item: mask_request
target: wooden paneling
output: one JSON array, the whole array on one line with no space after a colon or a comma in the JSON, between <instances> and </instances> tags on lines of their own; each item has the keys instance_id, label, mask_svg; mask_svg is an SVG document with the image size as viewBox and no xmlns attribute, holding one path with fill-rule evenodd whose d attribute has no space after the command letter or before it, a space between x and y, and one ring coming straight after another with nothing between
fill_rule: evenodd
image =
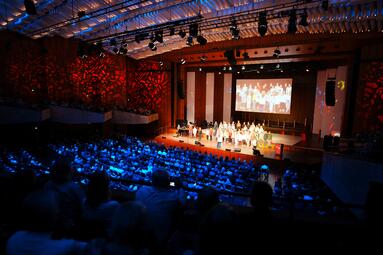
<instances>
[{"instance_id":1,"label":"wooden paneling","mask_svg":"<svg viewBox=\"0 0 383 255\"><path fill-rule=\"evenodd\" d=\"M195 120L196 122L200 122L206 119L206 74L205 72L201 72L197 71L199 72L195 72L196 77L195 80Z\"/></svg>"},{"instance_id":2,"label":"wooden paneling","mask_svg":"<svg viewBox=\"0 0 383 255\"><path fill-rule=\"evenodd\" d=\"M214 108L213 112L214 120L219 122L223 120L223 108L224 88L224 76L223 74L219 75L218 73L215 73L214 78Z\"/></svg>"}]
</instances>

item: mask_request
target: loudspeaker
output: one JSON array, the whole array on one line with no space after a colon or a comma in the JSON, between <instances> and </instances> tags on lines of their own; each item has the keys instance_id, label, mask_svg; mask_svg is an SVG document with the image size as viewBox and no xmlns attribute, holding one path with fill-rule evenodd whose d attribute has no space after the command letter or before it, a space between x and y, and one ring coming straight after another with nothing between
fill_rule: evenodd
<instances>
[{"instance_id":1,"label":"loudspeaker","mask_svg":"<svg viewBox=\"0 0 383 255\"><path fill-rule=\"evenodd\" d=\"M224 149L227 151L231 151L231 149L229 148Z\"/></svg>"},{"instance_id":2,"label":"loudspeaker","mask_svg":"<svg viewBox=\"0 0 383 255\"><path fill-rule=\"evenodd\" d=\"M178 81L177 84L177 88L178 96L180 99L184 99L185 97L185 93L184 88L183 81Z\"/></svg>"},{"instance_id":3,"label":"loudspeaker","mask_svg":"<svg viewBox=\"0 0 383 255\"><path fill-rule=\"evenodd\" d=\"M34 0L24 0L25 10L26 8L26 13L30 15L35 15L37 14L35 5L33 1Z\"/></svg>"},{"instance_id":4,"label":"loudspeaker","mask_svg":"<svg viewBox=\"0 0 383 255\"><path fill-rule=\"evenodd\" d=\"M329 80L327 81L326 82L326 88L325 92L326 100L326 105L329 106L335 106L335 80Z\"/></svg>"},{"instance_id":5,"label":"loudspeaker","mask_svg":"<svg viewBox=\"0 0 383 255\"><path fill-rule=\"evenodd\" d=\"M162 139L166 139L166 137L164 136L162 136Z\"/></svg>"},{"instance_id":6,"label":"loudspeaker","mask_svg":"<svg viewBox=\"0 0 383 255\"><path fill-rule=\"evenodd\" d=\"M197 145L199 145L201 143L198 141L196 139L194 143Z\"/></svg>"},{"instance_id":7,"label":"loudspeaker","mask_svg":"<svg viewBox=\"0 0 383 255\"><path fill-rule=\"evenodd\" d=\"M181 143L185 142L183 140L179 140L180 144Z\"/></svg>"},{"instance_id":8,"label":"loudspeaker","mask_svg":"<svg viewBox=\"0 0 383 255\"><path fill-rule=\"evenodd\" d=\"M253 155L257 156L261 156L261 154L259 150L255 148L253 148Z\"/></svg>"},{"instance_id":9,"label":"loudspeaker","mask_svg":"<svg viewBox=\"0 0 383 255\"><path fill-rule=\"evenodd\" d=\"M241 152L241 149L240 148L236 148L235 147L234 152Z\"/></svg>"}]
</instances>

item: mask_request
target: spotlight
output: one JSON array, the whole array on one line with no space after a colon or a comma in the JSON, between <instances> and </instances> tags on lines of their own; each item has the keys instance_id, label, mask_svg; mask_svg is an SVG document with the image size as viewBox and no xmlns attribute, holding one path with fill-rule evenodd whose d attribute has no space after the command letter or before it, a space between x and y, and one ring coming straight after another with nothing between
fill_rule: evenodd
<instances>
[{"instance_id":1,"label":"spotlight","mask_svg":"<svg viewBox=\"0 0 383 255\"><path fill-rule=\"evenodd\" d=\"M207 59L207 57L203 55L203 56L200 57L200 59L201 63L205 63Z\"/></svg>"},{"instance_id":2,"label":"spotlight","mask_svg":"<svg viewBox=\"0 0 383 255\"><path fill-rule=\"evenodd\" d=\"M112 38L110 41L110 45L112 46L116 46L117 44L117 42L115 38Z\"/></svg>"},{"instance_id":3,"label":"spotlight","mask_svg":"<svg viewBox=\"0 0 383 255\"><path fill-rule=\"evenodd\" d=\"M196 37L198 36L198 24L196 23L189 25L189 36Z\"/></svg>"},{"instance_id":4,"label":"spotlight","mask_svg":"<svg viewBox=\"0 0 383 255\"><path fill-rule=\"evenodd\" d=\"M258 32L262 37L266 34L268 29L267 16L267 12L264 11L259 13L258 28Z\"/></svg>"},{"instance_id":5,"label":"spotlight","mask_svg":"<svg viewBox=\"0 0 383 255\"><path fill-rule=\"evenodd\" d=\"M245 66L242 66L241 69L244 70L245 70Z\"/></svg>"},{"instance_id":6,"label":"spotlight","mask_svg":"<svg viewBox=\"0 0 383 255\"><path fill-rule=\"evenodd\" d=\"M171 36L175 35L175 29L176 28L172 27L170 29L169 35Z\"/></svg>"},{"instance_id":7,"label":"spotlight","mask_svg":"<svg viewBox=\"0 0 383 255\"><path fill-rule=\"evenodd\" d=\"M249 60L250 58L247 52L244 52L242 55L244 59L245 60Z\"/></svg>"},{"instance_id":8,"label":"spotlight","mask_svg":"<svg viewBox=\"0 0 383 255\"><path fill-rule=\"evenodd\" d=\"M219 72L219 76L220 75L223 73Z\"/></svg>"},{"instance_id":9,"label":"spotlight","mask_svg":"<svg viewBox=\"0 0 383 255\"><path fill-rule=\"evenodd\" d=\"M305 71L308 72L310 71L309 68L306 68Z\"/></svg>"},{"instance_id":10,"label":"spotlight","mask_svg":"<svg viewBox=\"0 0 383 255\"><path fill-rule=\"evenodd\" d=\"M232 67L230 65L228 69L230 72L232 69Z\"/></svg>"},{"instance_id":11,"label":"spotlight","mask_svg":"<svg viewBox=\"0 0 383 255\"><path fill-rule=\"evenodd\" d=\"M237 74L240 74L240 71L237 71Z\"/></svg>"},{"instance_id":12,"label":"spotlight","mask_svg":"<svg viewBox=\"0 0 383 255\"><path fill-rule=\"evenodd\" d=\"M118 54L119 51L117 47L115 47L111 50L116 54Z\"/></svg>"},{"instance_id":13,"label":"spotlight","mask_svg":"<svg viewBox=\"0 0 383 255\"><path fill-rule=\"evenodd\" d=\"M328 10L329 2L328 0L324 0L323 2L322 0L322 7L326 12Z\"/></svg>"},{"instance_id":14,"label":"spotlight","mask_svg":"<svg viewBox=\"0 0 383 255\"><path fill-rule=\"evenodd\" d=\"M207 41L208 40L201 35L198 35L197 38L197 42L201 45L206 45Z\"/></svg>"},{"instance_id":15,"label":"spotlight","mask_svg":"<svg viewBox=\"0 0 383 255\"><path fill-rule=\"evenodd\" d=\"M149 42L148 46L152 51L156 51L157 49L156 45L152 42Z\"/></svg>"},{"instance_id":16,"label":"spotlight","mask_svg":"<svg viewBox=\"0 0 383 255\"><path fill-rule=\"evenodd\" d=\"M288 33L291 34L295 34L297 32L296 19L296 14L295 10L291 10L289 15L288 28Z\"/></svg>"},{"instance_id":17,"label":"spotlight","mask_svg":"<svg viewBox=\"0 0 383 255\"><path fill-rule=\"evenodd\" d=\"M163 43L163 30L157 30L159 31L155 31L155 40L159 42L159 43Z\"/></svg>"},{"instance_id":18,"label":"spotlight","mask_svg":"<svg viewBox=\"0 0 383 255\"><path fill-rule=\"evenodd\" d=\"M123 48L127 48L128 46L127 42L124 40L121 42L121 44Z\"/></svg>"},{"instance_id":19,"label":"spotlight","mask_svg":"<svg viewBox=\"0 0 383 255\"><path fill-rule=\"evenodd\" d=\"M84 17L86 13L84 12L86 11L80 11L77 13L78 17L79 18L80 18Z\"/></svg>"},{"instance_id":20,"label":"spotlight","mask_svg":"<svg viewBox=\"0 0 383 255\"><path fill-rule=\"evenodd\" d=\"M199 71L201 72L202 71L202 67L199 67Z\"/></svg>"},{"instance_id":21,"label":"spotlight","mask_svg":"<svg viewBox=\"0 0 383 255\"><path fill-rule=\"evenodd\" d=\"M179 32L179 36L182 38L184 38L186 36L186 32L181 29Z\"/></svg>"},{"instance_id":22,"label":"spotlight","mask_svg":"<svg viewBox=\"0 0 383 255\"><path fill-rule=\"evenodd\" d=\"M223 71L226 71L226 67L223 67Z\"/></svg>"},{"instance_id":23,"label":"spotlight","mask_svg":"<svg viewBox=\"0 0 383 255\"><path fill-rule=\"evenodd\" d=\"M33 0L24 0L25 10L26 8L26 13L30 15L35 15L37 14L35 5Z\"/></svg>"},{"instance_id":24,"label":"spotlight","mask_svg":"<svg viewBox=\"0 0 383 255\"><path fill-rule=\"evenodd\" d=\"M264 66L262 65L260 65L260 69L264 69Z\"/></svg>"},{"instance_id":25,"label":"spotlight","mask_svg":"<svg viewBox=\"0 0 383 255\"><path fill-rule=\"evenodd\" d=\"M135 39L136 43L140 43L141 40L140 35L135 35Z\"/></svg>"},{"instance_id":26,"label":"spotlight","mask_svg":"<svg viewBox=\"0 0 383 255\"><path fill-rule=\"evenodd\" d=\"M238 28L235 20L232 20L231 24L230 29L232 35L232 39L238 40L239 38L240 40L239 32L240 34L240 30Z\"/></svg>"},{"instance_id":27,"label":"spotlight","mask_svg":"<svg viewBox=\"0 0 383 255\"><path fill-rule=\"evenodd\" d=\"M123 55L127 53L127 50L121 46L119 50L119 54Z\"/></svg>"},{"instance_id":28,"label":"spotlight","mask_svg":"<svg viewBox=\"0 0 383 255\"><path fill-rule=\"evenodd\" d=\"M306 27L309 25L307 21L307 18L308 16L306 12L305 12L301 15L299 25Z\"/></svg>"},{"instance_id":29,"label":"spotlight","mask_svg":"<svg viewBox=\"0 0 383 255\"><path fill-rule=\"evenodd\" d=\"M193 44L193 37L191 36L190 35L187 39L186 45L187 44L188 46L192 46Z\"/></svg>"},{"instance_id":30,"label":"spotlight","mask_svg":"<svg viewBox=\"0 0 383 255\"><path fill-rule=\"evenodd\" d=\"M234 53L234 50L226 50L224 54L224 55L227 59L230 65L234 66L235 64L236 66L236 61Z\"/></svg>"},{"instance_id":31,"label":"spotlight","mask_svg":"<svg viewBox=\"0 0 383 255\"><path fill-rule=\"evenodd\" d=\"M280 52L279 48L277 48L274 50L273 57L279 57L280 53L281 55L281 50Z\"/></svg>"},{"instance_id":32,"label":"spotlight","mask_svg":"<svg viewBox=\"0 0 383 255\"><path fill-rule=\"evenodd\" d=\"M182 58L181 58L180 62L182 65L186 63L186 60Z\"/></svg>"},{"instance_id":33,"label":"spotlight","mask_svg":"<svg viewBox=\"0 0 383 255\"><path fill-rule=\"evenodd\" d=\"M164 64L164 62L160 61L159 64L159 65L161 68Z\"/></svg>"},{"instance_id":34,"label":"spotlight","mask_svg":"<svg viewBox=\"0 0 383 255\"><path fill-rule=\"evenodd\" d=\"M280 64L277 64L276 67L276 69L279 69L280 68Z\"/></svg>"}]
</instances>

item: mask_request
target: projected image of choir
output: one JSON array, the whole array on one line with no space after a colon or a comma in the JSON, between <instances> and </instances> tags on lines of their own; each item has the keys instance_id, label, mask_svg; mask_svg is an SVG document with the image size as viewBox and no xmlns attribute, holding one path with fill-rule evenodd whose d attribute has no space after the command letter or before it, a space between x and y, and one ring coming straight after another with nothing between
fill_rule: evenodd
<instances>
[{"instance_id":1,"label":"projected image of choir","mask_svg":"<svg viewBox=\"0 0 383 255\"><path fill-rule=\"evenodd\" d=\"M292 88L290 83L267 83L258 82L254 83L243 83L243 85L237 84L236 91L236 111L251 111L258 112L275 113L286 114L290 113L291 93Z\"/></svg>"}]
</instances>

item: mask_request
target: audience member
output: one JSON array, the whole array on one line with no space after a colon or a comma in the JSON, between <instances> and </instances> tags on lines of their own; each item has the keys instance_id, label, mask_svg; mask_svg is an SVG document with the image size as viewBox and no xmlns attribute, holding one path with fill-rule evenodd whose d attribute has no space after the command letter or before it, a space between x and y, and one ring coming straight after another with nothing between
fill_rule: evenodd
<instances>
[{"instance_id":1,"label":"audience member","mask_svg":"<svg viewBox=\"0 0 383 255\"><path fill-rule=\"evenodd\" d=\"M43 254L48 255L62 255L85 254L87 248L87 244L78 241L62 239L63 240L52 240L52 232L59 216L59 207L56 201L55 193L44 191L45 192L40 191L31 194L25 198L23 209L25 222L25 231L18 231L9 238L7 245L7 255L39 255Z\"/></svg>"},{"instance_id":2,"label":"audience member","mask_svg":"<svg viewBox=\"0 0 383 255\"><path fill-rule=\"evenodd\" d=\"M45 184L45 190L54 192L57 200L59 204L60 214L58 226L58 233L65 235L71 231L79 220L82 214L83 207L84 197L83 191L79 185L72 181L73 170L71 166L71 162L66 158L58 158L54 164L51 171L51 180Z\"/></svg>"}]
</instances>

